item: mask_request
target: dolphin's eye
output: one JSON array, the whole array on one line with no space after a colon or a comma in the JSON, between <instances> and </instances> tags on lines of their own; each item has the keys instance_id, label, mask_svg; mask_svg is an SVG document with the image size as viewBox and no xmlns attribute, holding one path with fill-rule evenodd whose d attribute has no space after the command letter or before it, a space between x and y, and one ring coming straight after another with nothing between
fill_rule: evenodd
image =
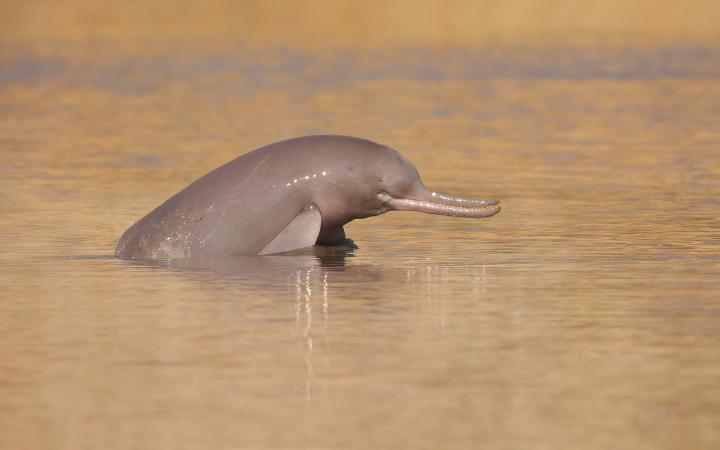
<instances>
[{"instance_id":1,"label":"dolphin's eye","mask_svg":"<svg viewBox=\"0 0 720 450\"><path fill-rule=\"evenodd\" d=\"M403 195L404 195L412 191L413 184L408 182L403 182L397 186L398 194Z\"/></svg>"}]
</instances>

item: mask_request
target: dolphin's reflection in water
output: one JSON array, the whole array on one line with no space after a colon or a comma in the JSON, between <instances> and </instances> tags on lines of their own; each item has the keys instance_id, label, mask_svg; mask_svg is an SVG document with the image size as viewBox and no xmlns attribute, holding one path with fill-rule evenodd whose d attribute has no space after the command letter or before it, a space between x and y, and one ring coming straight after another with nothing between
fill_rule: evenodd
<instances>
[{"instance_id":1,"label":"dolphin's reflection in water","mask_svg":"<svg viewBox=\"0 0 720 450\"><path fill-rule=\"evenodd\" d=\"M208 282L206 274L214 275L214 282L223 285L235 285L240 284L247 293L255 292L288 298L294 304L295 326L301 341L301 352L306 368L304 392L308 405L312 398L313 364L312 357L316 341L323 341L327 347L325 338L329 317L329 278L331 274L340 275L347 271L346 277L356 282L380 280L380 271L369 266L359 265L348 266L348 259L353 257L354 249L341 247L316 247L279 255L232 257L216 257L204 259L190 259L170 261L144 261L122 262L123 265L145 268L165 268L188 280L200 275L206 288Z\"/></svg>"},{"instance_id":2,"label":"dolphin's reflection in water","mask_svg":"<svg viewBox=\"0 0 720 450\"><path fill-rule=\"evenodd\" d=\"M185 260L162 263L122 263L165 268L190 281L200 274L204 289L208 289L208 274L217 287L240 286L247 302L267 298L283 299L288 310L279 314L294 318L299 358L305 364L304 395L307 407L305 420L313 421L312 405L315 379L322 380L330 362L326 355L332 354L330 316L334 302L341 302L340 314L354 314L358 327L375 320L375 315L382 314L385 321L389 315L422 314L418 325L427 327L439 346L446 333L446 303L454 301L460 290L465 298L469 292L473 298L481 301L486 295L487 266L438 263L431 259L415 260L404 259L388 261L388 265L363 263L361 258L356 258L353 250L318 247L283 255ZM282 304L269 304L262 300L260 304L273 309L284 308ZM226 298L225 290L219 290L221 296ZM316 367L321 377L316 377Z\"/></svg>"},{"instance_id":3,"label":"dolphin's reflection in water","mask_svg":"<svg viewBox=\"0 0 720 450\"><path fill-rule=\"evenodd\" d=\"M320 269L324 271L344 271L346 267L346 259L354 256L354 249L342 247L312 247L304 250L277 255L222 257L185 259L161 262L148 261L141 264L154 265L161 265L174 270L197 272L210 272L250 280L259 276L261 281L272 279L278 280L290 274L294 275L299 271L312 268Z\"/></svg>"},{"instance_id":4,"label":"dolphin's reflection in water","mask_svg":"<svg viewBox=\"0 0 720 450\"><path fill-rule=\"evenodd\" d=\"M306 369L305 398L308 403L312 400L312 389L313 367L312 361L313 347L313 297L319 297L321 305L321 313L322 315L319 335L324 340L327 331L329 307L328 298L328 272L314 267L296 269L295 276L295 300L296 330L302 330L303 350Z\"/></svg>"}]
</instances>

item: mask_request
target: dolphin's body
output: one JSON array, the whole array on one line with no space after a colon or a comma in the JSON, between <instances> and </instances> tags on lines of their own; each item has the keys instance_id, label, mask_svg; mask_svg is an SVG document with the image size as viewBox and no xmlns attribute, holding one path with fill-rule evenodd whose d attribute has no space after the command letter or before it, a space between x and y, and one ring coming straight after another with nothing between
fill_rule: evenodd
<instances>
[{"instance_id":1,"label":"dolphin's body","mask_svg":"<svg viewBox=\"0 0 720 450\"><path fill-rule=\"evenodd\" d=\"M476 218L492 216L500 211L499 202L490 200L469 200L430 192L422 183L415 167L394 149L366 140L342 136L307 136L274 143L243 155L200 178L158 207L127 230L119 240L115 254L117 258L149 260L280 253L319 244L330 245L347 242L342 226L352 220L381 214L391 210L410 210L436 214Z\"/></svg>"}]
</instances>

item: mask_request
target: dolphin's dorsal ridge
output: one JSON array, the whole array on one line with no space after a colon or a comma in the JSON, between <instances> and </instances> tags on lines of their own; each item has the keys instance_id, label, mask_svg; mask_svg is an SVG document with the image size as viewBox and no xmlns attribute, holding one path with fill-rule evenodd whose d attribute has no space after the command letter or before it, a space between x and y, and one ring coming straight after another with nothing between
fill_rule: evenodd
<instances>
[{"instance_id":1,"label":"dolphin's dorsal ridge","mask_svg":"<svg viewBox=\"0 0 720 450\"><path fill-rule=\"evenodd\" d=\"M314 203L310 203L266 246L260 251L259 255L264 255L287 252L308 247L315 245L321 228L322 218L318 207Z\"/></svg>"}]
</instances>

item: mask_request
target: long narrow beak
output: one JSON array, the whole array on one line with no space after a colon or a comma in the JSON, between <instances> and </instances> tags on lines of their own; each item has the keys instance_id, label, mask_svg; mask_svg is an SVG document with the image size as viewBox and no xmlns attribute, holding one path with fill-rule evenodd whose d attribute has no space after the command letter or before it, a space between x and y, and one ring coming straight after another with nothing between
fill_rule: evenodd
<instances>
[{"instance_id":1,"label":"long narrow beak","mask_svg":"<svg viewBox=\"0 0 720 450\"><path fill-rule=\"evenodd\" d=\"M424 189L414 193L408 198L395 198L386 193L382 193L378 194L378 198L385 203L392 209L400 211L415 211L433 214L451 216L474 218L480 218L489 217L499 213L501 209L499 200L490 200L468 199L428 191Z\"/></svg>"}]
</instances>

